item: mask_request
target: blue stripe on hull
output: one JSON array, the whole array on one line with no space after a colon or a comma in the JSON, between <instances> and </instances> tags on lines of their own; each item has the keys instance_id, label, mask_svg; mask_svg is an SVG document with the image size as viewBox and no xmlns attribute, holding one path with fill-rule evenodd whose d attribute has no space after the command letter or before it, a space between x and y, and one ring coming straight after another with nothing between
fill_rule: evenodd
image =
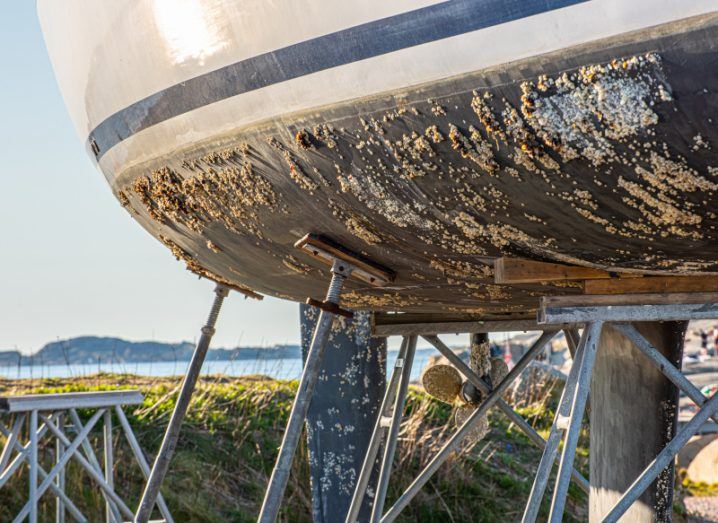
<instances>
[{"instance_id":1,"label":"blue stripe on hull","mask_svg":"<svg viewBox=\"0 0 718 523\"><path fill-rule=\"evenodd\" d=\"M339 66L490 27L585 2L591 0L453 0L357 26L253 57L191 79L158 92L112 115L99 124L90 134L88 142L98 159L115 145L140 131L179 115L228 98L275 84Z\"/></svg>"}]
</instances>

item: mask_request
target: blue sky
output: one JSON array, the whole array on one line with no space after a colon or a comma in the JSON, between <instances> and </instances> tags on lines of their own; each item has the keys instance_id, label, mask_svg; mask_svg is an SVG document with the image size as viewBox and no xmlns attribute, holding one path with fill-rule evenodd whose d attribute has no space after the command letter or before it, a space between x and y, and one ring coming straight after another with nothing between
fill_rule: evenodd
<instances>
[{"instance_id":1,"label":"blue sky","mask_svg":"<svg viewBox=\"0 0 718 523\"><path fill-rule=\"evenodd\" d=\"M117 336L137 340L181 341L195 339L206 317L213 295L213 283L195 278L125 212L112 195L101 174L95 170L73 128L58 89L45 49L33 0L16 0L4 3L0 23L0 235L0 349L37 350L48 341L81 335ZM231 294L219 320L214 346L298 342L298 305L268 298L260 303Z\"/></svg>"}]
</instances>

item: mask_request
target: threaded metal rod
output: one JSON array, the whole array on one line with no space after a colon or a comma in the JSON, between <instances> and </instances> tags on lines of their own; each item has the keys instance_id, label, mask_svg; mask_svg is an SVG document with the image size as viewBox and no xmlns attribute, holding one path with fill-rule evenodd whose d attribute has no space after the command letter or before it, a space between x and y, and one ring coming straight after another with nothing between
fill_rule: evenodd
<instances>
[{"instance_id":1,"label":"threaded metal rod","mask_svg":"<svg viewBox=\"0 0 718 523\"><path fill-rule=\"evenodd\" d=\"M155 460L134 519L134 523L147 523L154 507L177 444L182 423L190 403L192 395L214 332L217 319L224 299L228 294L228 288L219 283L215 289L216 295L206 325L201 329L202 334L193 354L189 367L181 386L181 390L159 451Z\"/></svg>"},{"instance_id":2,"label":"threaded metal rod","mask_svg":"<svg viewBox=\"0 0 718 523\"><path fill-rule=\"evenodd\" d=\"M337 273L333 273L327 293L325 301L330 303L339 304L341 292L346 277L342 274Z\"/></svg>"}]
</instances>

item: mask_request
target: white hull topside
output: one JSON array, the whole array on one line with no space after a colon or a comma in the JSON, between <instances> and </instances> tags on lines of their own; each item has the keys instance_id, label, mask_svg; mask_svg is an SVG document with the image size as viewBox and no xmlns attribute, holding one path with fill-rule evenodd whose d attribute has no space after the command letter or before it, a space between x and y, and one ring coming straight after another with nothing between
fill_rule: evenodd
<instances>
[{"instance_id":1,"label":"white hull topside","mask_svg":"<svg viewBox=\"0 0 718 523\"><path fill-rule=\"evenodd\" d=\"M39 16L56 75L79 136L83 140L107 118L156 93L196 77L249 58L396 15L444 3L428 0L369 0L355 1L309 0L301 2L290 0L115 0L106 3L93 0L38 0ZM128 168L217 135L241 129L263 121L324 106L408 88L571 47L596 40L718 10L717 0L589 0L524 18L322 70L231 97L173 117L132 134L102 153L99 165L110 183Z\"/></svg>"}]
</instances>

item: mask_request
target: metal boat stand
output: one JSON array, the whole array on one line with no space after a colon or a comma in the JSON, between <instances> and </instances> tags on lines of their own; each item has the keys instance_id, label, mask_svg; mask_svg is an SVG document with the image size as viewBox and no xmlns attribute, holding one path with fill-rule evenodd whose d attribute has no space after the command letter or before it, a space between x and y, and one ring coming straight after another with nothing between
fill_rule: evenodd
<instances>
[{"instance_id":1,"label":"metal boat stand","mask_svg":"<svg viewBox=\"0 0 718 523\"><path fill-rule=\"evenodd\" d=\"M553 495L550 522L561 522L569 483L572 478L583 491L589 492L589 483L574 469L574 458L602 329L604 325L616 330L631 341L668 379L702 408L661 451L605 517L604 521L616 522L671 462L682 447L709 417L718 420L718 396L708 399L659 351L645 339L631 323L645 321L655 322L718 318L718 295L697 295L672 295L597 296L544 298L541 303L538 321L524 320L456 321L420 322L410 315L392 315L374 327L374 335L407 335L402 351L406 351L406 340L420 335L429 342L459 370L470 383L487 395L475 411L445 444L388 511L381 516L386 486L376 494L371 521L391 522L395 519L489 409L496 406L538 446L544 449L523 521L535 522L553 464L557 462L559 470ZM548 440L544 439L500 397L515 379L542 350L546 343L563 328L574 362L565 386ZM438 338L438 334L492 332L506 332L514 330L540 330L544 332L497 387L493 390ZM351 509L346 521L350 523L357 521L357 508L366 495L366 481L376 458L381 439L392 422L386 422L387 410L383 406L355 491ZM384 459L380 473L387 478L392 465ZM393 397L397 370L396 368L385 404ZM559 457L559 446L562 441L564 446ZM393 454L391 439L387 446ZM578 329L584 329L579 340Z\"/></svg>"},{"instance_id":2,"label":"metal boat stand","mask_svg":"<svg viewBox=\"0 0 718 523\"><path fill-rule=\"evenodd\" d=\"M171 460L176 448L182 423L187 411L210 344L215 331L216 322L222 305L229 292L229 287L218 283L215 289L215 298L206 323L202 330L200 339L195 349L187 372L183 380L178 398L159 451L155 459L144 490L137 512L132 519L136 523L147 523L160 493L160 488L168 471Z\"/></svg>"},{"instance_id":3,"label":"metal boat stand","mask_svg":"<svg viewBox=\"0 0 718 523\"><path fill-rule=\"evenodd\" d=\"M321 311L315 329L310 348L307 354L303 371L276 462L265 495L258 521L266 523L273 523L277 518L288 480L294 455L300 438L321 368L323 358L335 316L340 315L352 318L352 313L339 307L342 289L346 280L351 277L374 286L382 286L393 280L393 274L384 268L370 262L323 237L314 235L307 235L296 243L296 247L326 264L331 265L332 276L324 302L309 298L306 303L318 307Z\"/></svg>"},{"instance_id":4,"label":"metal boat stand","mask_svg":"<svg viewBox=\"0 0 718 523\"><path fill-rule=\"evenodd\" d=\"M493 406L497 406L533 443L542 448L546 445L545 440L517 413L500 397L521 373L542 351L547 343L561 330L560 326L541 327L534 321L518 320L480 322L402 323L395 321L388 325L374 327L374 335L391 335L404 334L405 338L386 395L356 487L346 523L357 522L358 509L367 493L367 483L384 436L389 434L381 466L379 486L375 495L371 519L372 523L379 521L393 521L430 478ZM403 410L402 387L402 378L411 374L409 352L414 347L419 334L446 357L471 384L486 395L483 401L442 448L391 508L382 516L383 507L396 443L396 438ZM544 331L502 382L493 389L438 338L438 334L505 332L518 329ZM588 493L589 483L576 470L571 475L581 489ZM572 345L576 334L569 332L566 337ZM395 408L389 409L393 399Z\"/></svg>"},{"instance_id":5,"label":"metal boat stand","mask_svg":"<svg viewBox=\"0 0 718 523\"><path fill-rule=\"evenodd\" d=\"M389 382L380 408L373 432L355 489L346 520L351 523L357 519L382 441L388 432L388 439L385 446L377 487L372 508L371 521L376 521L382 510L386 494L390 474L397 443L398 435L411 373L417 342L417 336L410 336L404 338Z\"/></svg>"},{"instance_id":6,"label":"metal boat stand","mask_svg":"<svg viewBox=\"0 0 718 523\"><path fill-rule=\"evenodd\" d=\"M106 522L111 523L121 523L134 515L115 490L113 478L114 458L113 454L112 421L113 409L136 461L146 478L149 474L149 466L122 408L127 405L141 404L144 396L138 391L110 391L106 392L70 393L0 397L0 413L14 415L15 419L10 428L0 421L0 431L6 438L6 444L0 455L0 489L25 462L29 464L29 500L13 521L18 522L27 519L31 522L38 522L38 501L48 491L56 497L55 522L64 523L67 514L76 522L89 521L65 492L65 473L68 462L75 459L99 489L105 499ZM42 468L38 454L39 442L47 435L55 438L55 464L49 472ZM103 423L103 467L100 463L88 439L92 429L99 423ZM163 499L160 495L156 501L164 522L172 523L173 519ZM95 411L88 421L83 425L76 409L90 409ZM22 442L22 426L29 420L28 443Z\"/></svg>"},{"instance_id":7,"label":"metal boat stand","mask_svg":"<svg viewBox=\"0 0 718 523\"><path fill-rule=\"evenodd\" d=\"M576 357L564 389L523 517L524 522L535 522L560 442L564 443L552 498L549 522L556 523L562 521L568 489L568 471L572 468L601 333L604 326L610 327L630 340L639 350L661 373L700 407L698 412L664 447L656 457L622 495L602 521L615 523L672 462L681 449L709 418L718 419L718 395L708 400L683 374L630 323L646 321L652 322L718 318L718 295L697 294L685 295L645 295L543 298L538 319L544 325L559 324L584 325L583 332Z\"/></svg>"}]
</instances>

